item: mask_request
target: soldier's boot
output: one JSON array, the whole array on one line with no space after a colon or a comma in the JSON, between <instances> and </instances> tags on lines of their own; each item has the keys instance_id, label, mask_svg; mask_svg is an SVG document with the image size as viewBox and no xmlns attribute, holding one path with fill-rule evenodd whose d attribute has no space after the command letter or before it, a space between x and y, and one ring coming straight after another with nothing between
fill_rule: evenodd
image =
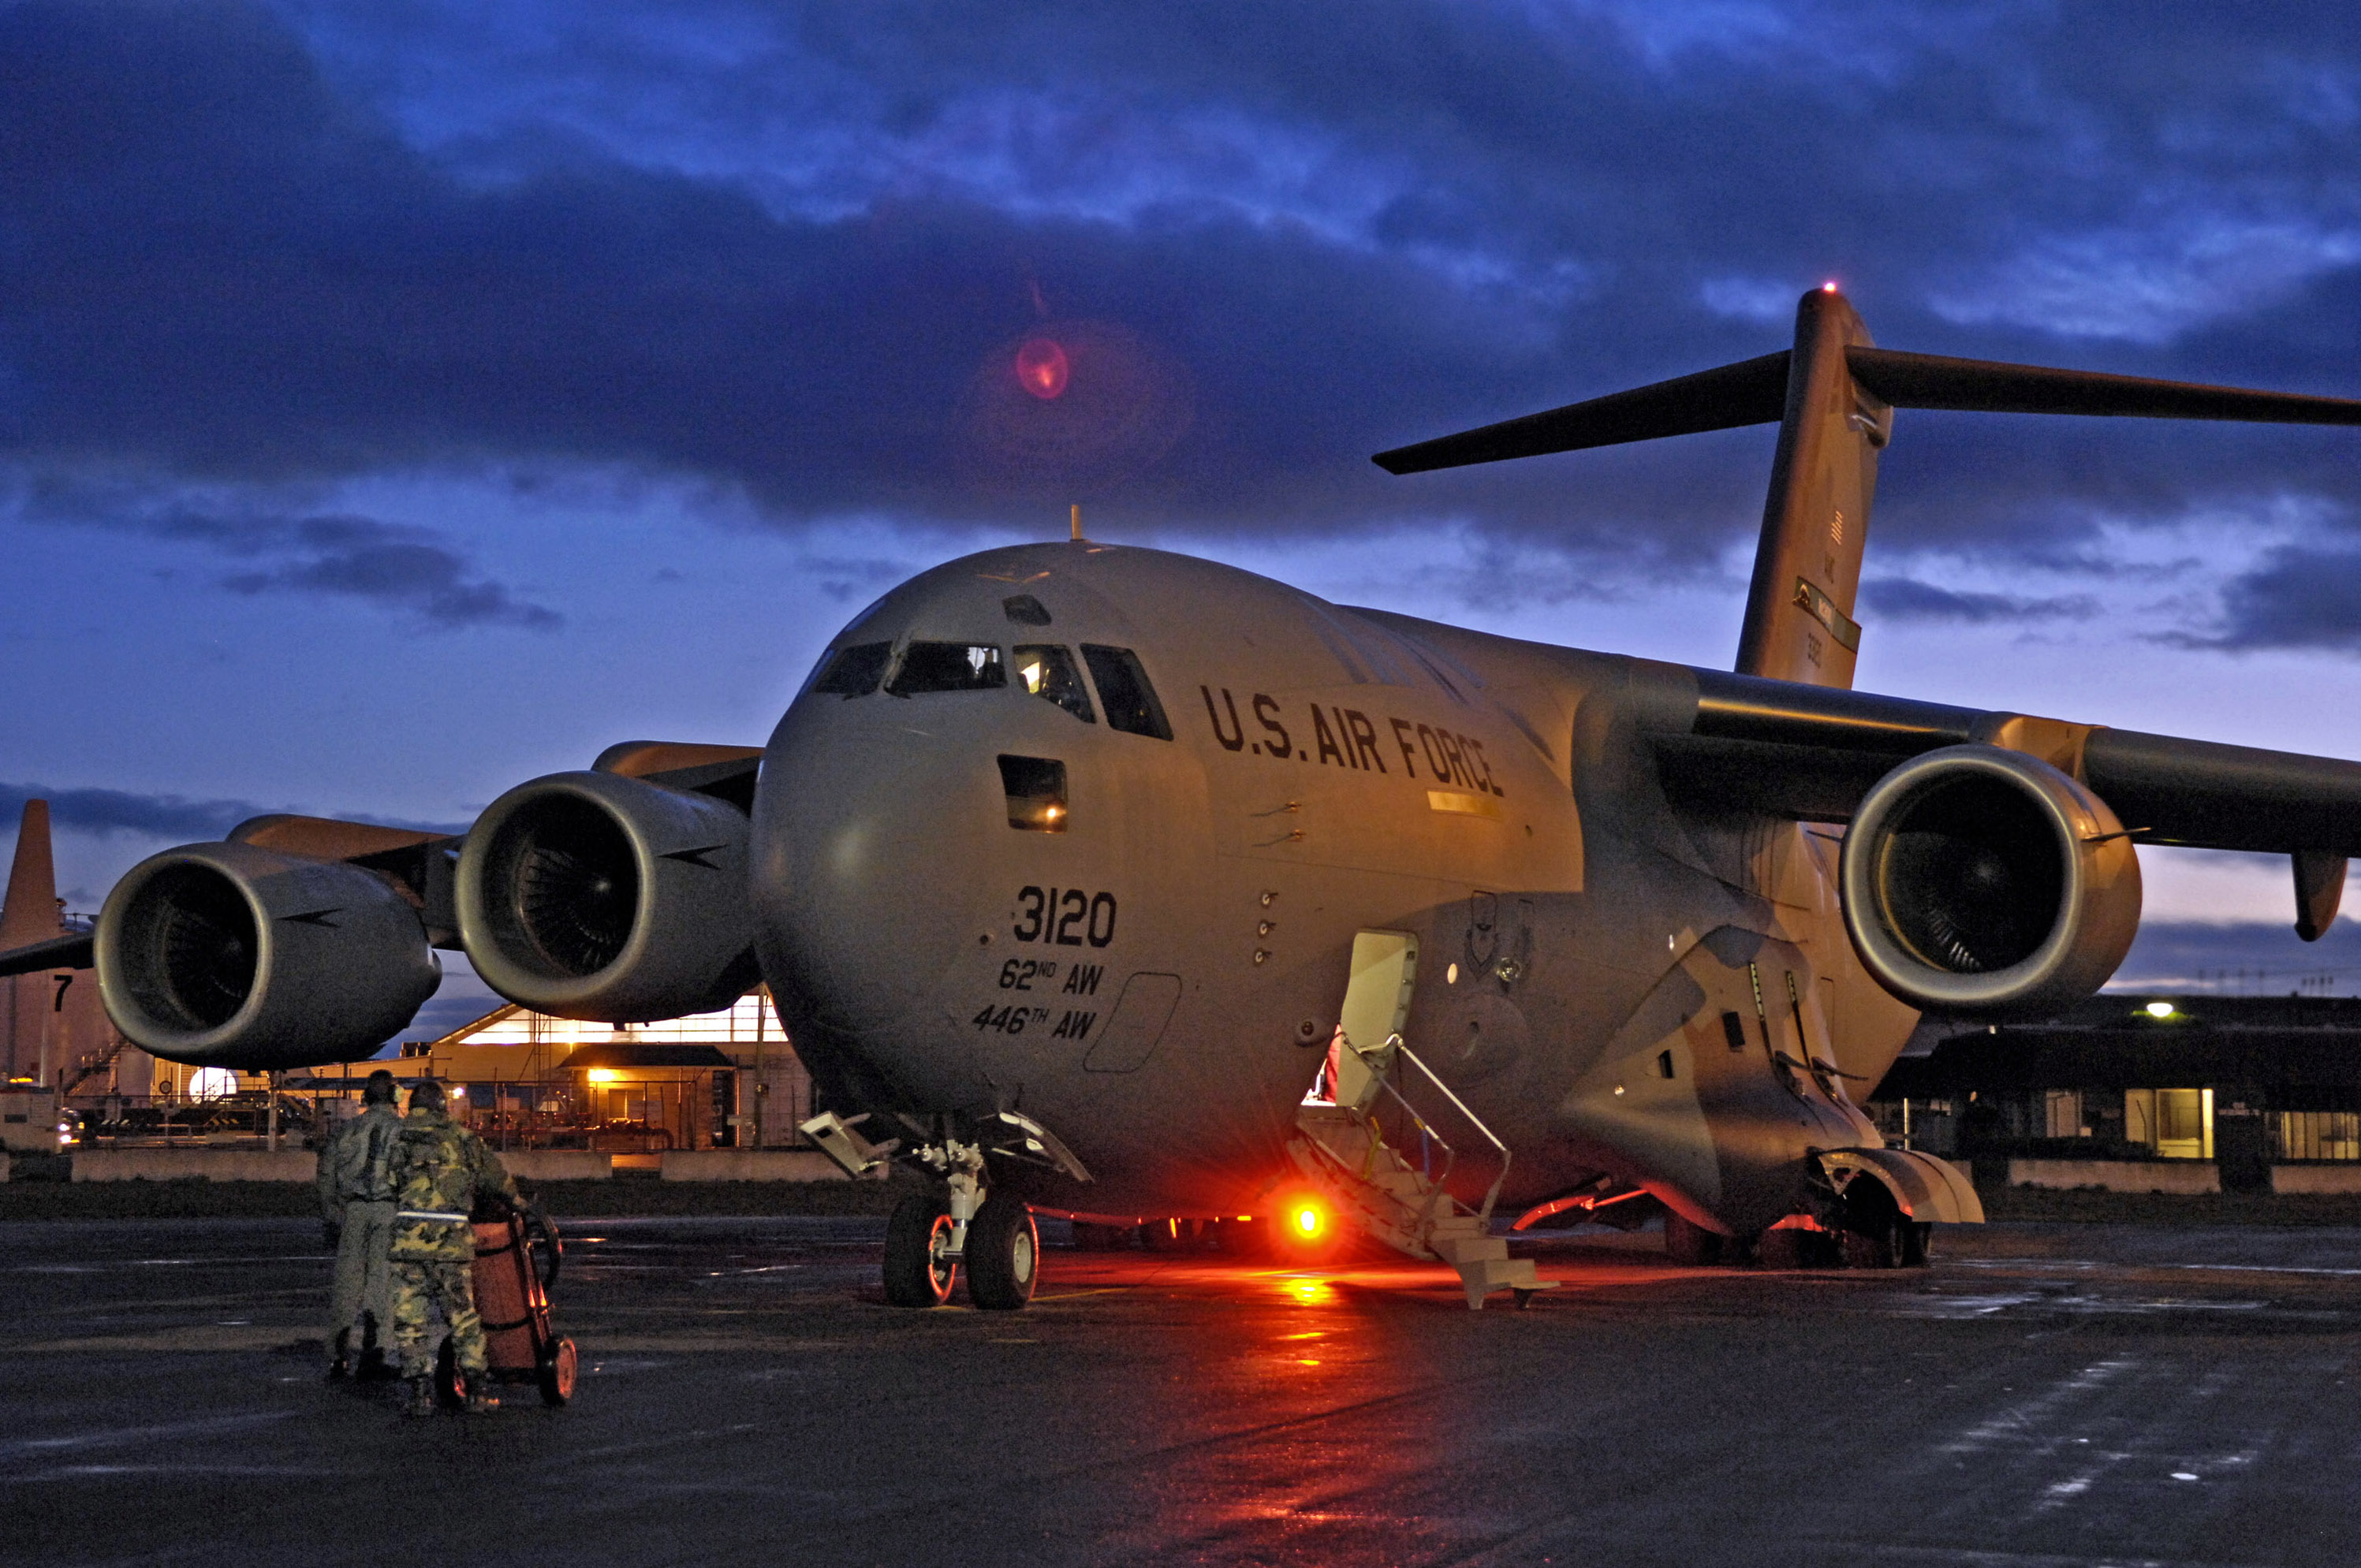
<instances>
[{"instance_id":1,"label":"soldier's boot","mask_svg":"<svg viewBox=\"0 0 2361 1568\"><path fill-rule=\"evenodd\" d=\"M340 1330L334 1338L332 1357L327 1371L327 1377L332 1381L345 1379L350 1373L349 1344L350 1330Z\"/></svg>"},{"instance_id":2,"label":"soldier's boot","mask_svg":"<svg viewBox=\"0 0 2361 1568\"><path fill-rule=\"evenodd\" d=\"M402 1407L404 1415L412 1418L431 1418L436 1414L437 1403L431 1379L424 1376L415 1376L408 1379L408 1391Z\"/></svg>"},{"instance_id":3,"label":"soldier's boot","mask_svg":"<svg viewBox=\"0 0 2361 1568\"><path fill-rule=\"evenodd\" d=\"M498 1412L501 1402L490 1393L485 1376L480 1374L468 1377L465 1409L471 1415L481 1415Z\"/></svg>"},{"instance_id":4,"label":"soldier's boot","mask_svg":"<svg viewBox=\"0 0 2361 1568\"><path fill-rule=\"evenodd\" d=\"M362 1381L372 1382L388 1380L399 1376L399 1371L389 1363L385 1349L379 1342L378 1324L373 1313L364 1311L361 1318L362 1345L357 1360L356 1376Z\"/></svg>"}]
</instances>

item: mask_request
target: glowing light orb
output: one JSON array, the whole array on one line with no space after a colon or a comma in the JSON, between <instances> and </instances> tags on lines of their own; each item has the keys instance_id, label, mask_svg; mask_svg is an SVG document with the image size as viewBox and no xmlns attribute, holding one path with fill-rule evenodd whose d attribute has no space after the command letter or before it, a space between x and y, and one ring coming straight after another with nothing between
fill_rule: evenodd
<instances>
[{"instance_id":1,"label":"glowing light orb","mask_svg":"<svg viewBox=\"0 0 2361 1568\"><path fill-rule=\"evenodd\" d=\"M1027 339L1016 352L1014 366L1018 382L1027 393L1044 401L1059 398L1068 387L1071 374L1070 358L1061 345L1049 338Z\"/></svg>"},{"instance_id":2,"label":"glowing light orb","mask_svg":"<svg viewBox=\"0 0 2361 1568\"><path fill-rule=\"evenodd\" d=\"M1838 291L1838 283L1832 280L1824 282L1822 286L1822 292L1834 293Z\"/></svg>"},{"instance_id":3,"label":"glowing light orb","mask_svg":"<svg viewBox=\"0 0 2361 1568\"><path fill-rule=\"evenodd\" d=\"M2149 1016L2159 1019L2170 1017L2175 1010L2171 1003L2164 1001L2158 1001L2147 1003L2145 1010Z\"/></svg>"},{"instance_id":4,"label":"glowing light orb","mask_svg":"<svg viewBox=\"0 0 2361 1568\"><path fill-rule=\"evenodd\" d=\"M1306 1236L1316 1235L1320 1230L1322 1217L1318 1209L1307 1205L1298 1210L1293 1218L1298 1232Z\"/></svg>"}]
</instances>

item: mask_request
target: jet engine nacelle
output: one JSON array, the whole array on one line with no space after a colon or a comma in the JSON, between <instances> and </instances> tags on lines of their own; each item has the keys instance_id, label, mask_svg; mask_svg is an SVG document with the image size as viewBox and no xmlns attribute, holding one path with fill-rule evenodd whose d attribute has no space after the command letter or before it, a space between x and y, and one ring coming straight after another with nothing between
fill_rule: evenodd
<instances>
[{"instance_id":1,"label":"jet engine nacelle","mask_svg":"<svg viewBox=\"0 0 2361 1568\"><path fill-rule=\"evenodd\" d=\"M489 985L513 1002L553 1015L609 1022L644 1021L725 1008L755 981L748 891L750 821L725 801L613 773L578 772L549 775L513 788L489 806L467 835L455 884L458 927L472 964Z\"/></svg>"},{"instance_id":2,"label":"jet engine nacelle","mask_svg":"<svg viewBox=\"0 0 2361 1568\"><path fill-rule=\"evenodd\" d=\"M2048 1016L2092 994L2119 966L2137 929L2142 884L2135 849L2108 806L2071 777L2035 757L1990 745L1960 745L1925 753L1896 767L1872 786L1852 818L1840 858L1840 884L1846 929L1865 969L1894 995L1924 1010L1989 1018Z\"/></svg>"},{"instance_id":3,"label":"jet engine nacelle","mask_svg":"<svg viewBox=\"0 0 2361 1568\"><path fill-rule=\"evenodd\" d=\"M94 960L106 1009L126 1037L155 1056L180 1062L261 1070L366 1058L407 1023L438 986L442 972L417 914L385 881L351 864L289 856L233 841L170 849L137 865L118 882L104 905L94 937Z\"/></svg>"}]
</instances>

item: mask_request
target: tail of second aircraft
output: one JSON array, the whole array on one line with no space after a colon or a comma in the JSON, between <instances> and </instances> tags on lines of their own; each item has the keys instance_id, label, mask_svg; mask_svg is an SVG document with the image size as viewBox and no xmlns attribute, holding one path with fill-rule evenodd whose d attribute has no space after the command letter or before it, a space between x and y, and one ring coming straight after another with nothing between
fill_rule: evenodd
<instances>
[{"instance_id":1,"label":"tail of second aircraft","mask_svg":"<svg viewBox=\"0 0 2361 1568\"><path fill-rule=\"evenodd\" d=\"M0 951L56 938L61 930L55 888L48 802L37 798L25 803L5 899L0 899Z\"/></svg>"},{"instance_id":2,"label":"tail of second aircraft","mask_svg":"<svg viewBox=\"0 0 2361 1568\"><path fill-rule=\"evenodd\" d=\"M1976 361L1878 349L1849 302L1831 283L1802 296L1793 349L1378 454L1374 461L1397 475L1778 421L1781 428L1735 669L1743 674L1836 687L1850 687L1861 630L1853 617L1879 455L1890 438L1894 408L2361 425L2361 401L2179 383L2090 372Z\"/></svg>"}]
</instances>

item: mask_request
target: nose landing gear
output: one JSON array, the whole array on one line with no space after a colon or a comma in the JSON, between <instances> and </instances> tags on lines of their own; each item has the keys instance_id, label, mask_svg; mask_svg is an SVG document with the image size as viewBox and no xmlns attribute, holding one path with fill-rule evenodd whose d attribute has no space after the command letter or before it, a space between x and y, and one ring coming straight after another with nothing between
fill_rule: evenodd
<instances>
[{"instance_id":1,"label":"nose landing gear","mask_svg":"<svg viewBox=\"0 0 2361 1568\"><path fill-rule=\"evenodd\" d=\"M969 1232L966 1249L970 1296L975 1306L984 1310L1014 1310L1025 1307L1032 1298L1038 1258L1038 1234L1028 1207L1009 1195L995 1192L985 1201Z\"/></svg>"},{"instance_id":2,"label":"nose landing gear","mask_svg":"<svg viewBox=\"0 0 2361 1568\"><path fill-rule=\"evenodd\" d=\"M946 1203L932 1194L916 1194L901 1199L889 1218L884 1267L884 1288L890 1305L920 1309L940 1305L951 1295L960 1261L950 1253L953 1226Z\"/></svg>"},{"instance_id":3,"label":"nose landing gear","mask_svg":"<svg viewBox=\"0 0 2361 1568\"><path fill-rule=\"evenodd\" d=\"M895 1157L921 1167L943 1179L941 1192L907 1196L897 1204L889 1220L883 1274L885 1295L891 1305L923 1309L947 1302L962 1263L968 1270L970 1299L982 1310L1017 1310L1033 1297L1039 1256L1038 1234L1028 1206L1007 1190L990 1190L991 1157L1045 1167L1085 1184L1093 1178L1076 1157L1038 1123L1013 1112L1001 1112L977 1122L973 1142L947 1135L928 1139L919 1123L899 1118L922 1142L871 1144L857 1128L865 1115L845 1121L825 1113L802 1124L804 1133L856 1179Z\"/></svg>"}]
</instances>

